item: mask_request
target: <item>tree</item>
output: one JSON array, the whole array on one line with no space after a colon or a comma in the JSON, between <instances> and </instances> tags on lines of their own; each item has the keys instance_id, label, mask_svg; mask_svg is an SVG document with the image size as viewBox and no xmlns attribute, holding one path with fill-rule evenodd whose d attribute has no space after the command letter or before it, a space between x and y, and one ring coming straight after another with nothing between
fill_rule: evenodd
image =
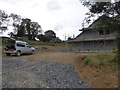
<instances>
[{"instance_id":1,"label":"tree","mask_svg":"<svg viewBox=\"0 0 120 90\"><path fill-rule=\"evenodd\" d=\"M6 11L0 10L0 32L2 33L6 31L7 30L9 30L8 26L9 28L9 26L14 28L13 31L14 29L14 33L18 32L18 29L20 25L22 20L20 15L15 14L11 13L10 15L5 12Z\"/></svg>"},{"instance_id":2,"label":"tree","mask_svg":"<svg viewBox=\"0 0 120 90\"><path fill-rule=\"evenodd\" d=\"M47 41L47 39L45 35L41 34L40 34L38 35L37 36L37 37L40 41L45 42Z\"/></svg>"},{"instance_id":3,"label":"tree","mask_svg":"<svg viewBox=\"0 0 120 90\"><path fill-rule=\"evenodd\" d=\"M28 39L31 40L32 38L30 31L32 29L30 27L31 23L31 19L27 18L25 18L24 20L23 18L23 23L24 29L26 34L28 34Z\"/></svg>"},{"instance_id":4,"label":"tree","mask_svg":"<svg viewBox=\"0 0 120 90\"><path fill-rule=\"evenodd\" d=\"M20 26L19 26L17 35L20 36L22 36L27 35L29 40L35 40L35 38L38 33L42 32L41 26L36 22L32 22L31 19L27 18L24 19L23 18Z\"/></svg>"},{"instance_id":5,"label":"tree","mask_svg":"<svg viewBox=\"0 0 120 90\"><path fill-rule=\"evenodd\" d=\"M0 32L2 33L6 31L7 29L9 18L8 14L4 11L0 10Z\"/></svg>"},{"instance_id":6,"label":"tree","mask_svg":"<svg viewBox=\"0 0 120 90\"><path fill-rule=\"evenodd\" d=\"M18 26L17 36L22 37L25 35L25 29L24 22L21 22L21 24L22 25Z\"/></svg>"},{"instance_id":7,"label":"tree","mask_svg":"<svg viewBox=\"0 0 120 90\"><path fill-rule=\"evenodd\" d=\"M45 32L45 35L47 38L49 42L52 38L56 38L56 33L54 31L50 30L49 30Z\"/></svg>"},{"instance_id":8,"label":"tree","mask_svg":"<svg viewBox=\"0 0 120 90\"><path fill-rule=\"evenodd\" d=\"M23 18L19 15L12 13L9 15L4 11L2 10L0 10L0 33L2 33L6 31L7 29L8 31L8 26L13 27L14 33L17 33L17 36L24 37L22 36L27 35L29 40L35 40L36 35L42 32L41 25L40 25L36 22L32 22L32 20L28 18Z\"/></svg>"},{"instance_id":9,"label":"tree","mask_svg":"<svg viewBox=\"0 0 120 90\"><path fill-rule=\"evenodd\" d=\"M22 20L21 16L13 13L12 13L8 16L11 17L13 22L12 25L14 29L15 34L17 31L18 33L18 29L22 21Z\"/></svg>"},{"instance_id":10,"label":"tree","mask_svg":"<svg viewBox=\"0 0 120 90\"><path fill-rule=\"evenodd\" d=\"M95 0L91 0L91 2L82 2L84 6L88 7L89 8L89 12L85 15L88 15L87 19L85 20L89 23L91 21L91 17L94 17L96 15L100 16L105 15L115 20L112 21L114 22L110 22L103 28L110 28L114 30L117 30L118 34L117 38L118 42L118 60L120 60L120 29L119 31L120 25L120 1L116 2L115 3L116 0L113 1L115 2L95 2ZM98 25L101 27L102 27L102 25ZM119 64L120 66L120 61Z\"/></svg>"},{"instance_id":11,"label":"tree","mask_svg":"<svg viewBox=\"0 0 120 90\"><path fill-rule=\"evenodd\" d=\"M31 22L31 28L32 40L35 40L36 35L41 32L42 32L41 26L36 22Z\"/></svg>"},{"instance_id":12,"label":"tree","mask_svg":"<svg viewBox=\"0 0 120 90\"><path fill-rule=\"evenodd\" d=\"M91 2L82 2L84 6L85 6L89 8L89 12L85 14L88 15L87 19L85 20L89 23L91 21L90 18L96 16L97 14L98 17L103 15L104 14L107 16L112 17L114 19L120 18L119 16L120 14L120 1L118 2L113 3L111 2L95 2L95 0L91 0Z\"/></svg>"},{"instance_id":13,"label":"tree","mask_svg":"<svg viewBox=\"0 0 120 90\"><path fill-rule=\"evenodd\" d=\"M73 40L73 38L69 37L68 36L68 41Z\"/></svg>"}]
</instances>

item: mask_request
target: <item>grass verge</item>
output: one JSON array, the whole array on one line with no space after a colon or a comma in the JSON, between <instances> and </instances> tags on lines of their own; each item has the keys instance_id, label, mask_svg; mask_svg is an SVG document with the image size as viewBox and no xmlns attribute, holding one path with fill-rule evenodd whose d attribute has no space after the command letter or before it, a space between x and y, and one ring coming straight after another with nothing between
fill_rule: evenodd
<instances>
[{"instance_id":1,"label":"grass verge","mask_svg":"<svg viewBox=\"0 0 120 90\"><path fill-rule=\"evenodd\" d=\"M45 42L33 41L29 41L31 40L27 41L29 43L34 46L45 45L55 46L62 45L66 45L63 43L55 43Z\"/></svg>"},{"instance_id":2,"label":"grass verge","mask_svg":"<svg viewBox=\"0 0 120 90\"><path fill-rule=\"evenodd\" d=\"M0 47L2 44L2 39L0 39Z\"/></svg>"},{"instance_id":3,"label":"grass verge","mask_svg":"<svg viewBox=\"0 0 120 90\"><path fill-rule=\"evenodd\" d=\"M113 53L103 53L101 54L97 54L89 55L85 55L83 58L84 62L86 65L95 66L99 65L100 66L108 66L106 65L113 66L118 66L118 64L117 55Z\"/></svg>"}]
</instances>

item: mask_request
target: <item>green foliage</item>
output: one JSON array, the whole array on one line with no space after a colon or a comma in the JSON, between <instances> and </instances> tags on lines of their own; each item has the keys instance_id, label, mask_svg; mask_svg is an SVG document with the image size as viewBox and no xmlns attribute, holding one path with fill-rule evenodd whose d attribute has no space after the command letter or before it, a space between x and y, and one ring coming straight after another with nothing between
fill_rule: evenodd
<instances>
[{"instance_id":1,"label":"green foliage","mask_svg":"<svg viewBox=\"0 0 120 90\"><path fill-rule=\"evenodd\" d=\"M2 44L3 46L7 44L7 40L9 39L3 38L2 39Z\"/></svg>"},{"instance_id":2,"label":"green foliage","mask_svg":"<svg viewBox=\"0 0 120 90\"><path fill-rule=\"evenodd\" d=\"M28 40L27 42L34 46L47 45L54 46L59 45L62 46L60 45L65 45L65 44L61 42L62 43L54 43L46 42L34 41Z\"/></svg>"},{"instance_id":3,"label":"green foliage","mask_svg":"<svg viewBox=\"0 0 120 90\"><path fill-rule=\"evenodd\" d=\"M113 2L115 3L111 2L95 2L95 0L91 0L88 2L84 1L82 2L84 6L88 7L90 12L88 13L91 17L91 14L93 17L93 14L102 14L100 15L105 14L110 15L114 15L118 14L119 16L120 12L119 10L120 8L120 1L118 2ZM115 1L116 0L114 0L114 1Z\"/></svg>"},{"instance_id":4,"label":"green foliage","mask_svg":"<svg viewBox=\"0 0 120 90\"><path fill-rule=\"evenodd\" d=\"M99 65L102 66L107 66L105 65L113 66L117 66L118 64L118 60L116 58L116 54L96 54L92 55L85 55L84 57L84 61L86 65L95 66Z\"/></svg>"},{"instance_id":5,"label":"green foliage","mask_svg":"<svg viewBox=\"0 0 120 90\"><path fill-rule=\"evenodd\" d=\"M17 33L17 36L22 37L25 35L25 31L24 26L20 26Z\"/></svg>"},{"instance_id":6,"label":"green foliage","mask_svg":"<svg viewBox=\"0 0 120 90\"><path fill-rule=\"evenodd\" d=\"M36 22L32 22L31 19L27 18L23 19L22 20L22 21L19 27L18 26L18 31L17 36L23 37L23 36L27 35L29 40L35 40L35 36L36 37L38 33L42 32L41 26Z\"/></svg>"},{"instance_id":7,"label":"green foliage","mask_svg":"<svg viewBox=\"0 0 120 90\"><path fill-rule=\"evenodd\" d=\"M41 34L39 34L38 36L37 34L37 38L41 41L44 42L48 40L46 39L45 35Z\"/></svg>"},{"instance_id":8,"label":"green foliage","mask_svg":"<svg viewBox=\"0 0 120 90\"><path fill-rule=\"evenodd\" d=\"M2 39L0 39L0 47L2 44Z\"/></svg>"},{"instance_id":9,"label":"green foliage","mask_svg":"<svg viewBox=\"0 0 120 90\"><path fill-rule=\"evenodd\" d=\"M84 58L84 61L86 65L90 65L92 60L88 57L86 55Z\"/></svg>"},{"instance_id":10,"label":"green foliage","mask_svg":"<svg viewBox=\"0 0 120 90\"><path fill-rule=\"evenodd\" d=\"M15 43L15 40L14 40L10 38L5 37L7 38L2 38L1 40L2 46L5 46L7 44L11 45L11 44Z\"/></svg>"},{"instance_id":11,"label":"green foliage","mask_svg":"<svg viewBox=\"0 0 120 90\"><path fill-rule=\"evenodd\" d=\"M100 27L98 28L104 27L101 29L109 28L110 29L111 28L115 30L119 29L116 27L120 26L120 20L119 22L120 18L119 15L120 17L120 1L118 2L113 2L115 3L111 2L96 2L93 0L92 0L88 2L82 1L84 2L82 2L84 6L88 7L89 9L89 13L85 14L89 16L86 17L86 22L90 23L89 22L91 21L91 17L94 17L95 15L99 16L103 16L103 15L108 17L112 17L110 18L102 17L101 21L99 23L98 22L96 26Z\"/></svg>"},{"instance_id":12,"label":"green foliage","mask_svg":"<svg viewBox=\"0 0 120 90\"><path fill-rule=\"evenodd\" d=\"M5 44L6 46L7 41L6 40L2 40L1 44L4 46Z\"/></svg>"},{"instance_id":13,"label":"green foliage","mask_svg":"<svg viewBox=\"0 0 120 90\"><path fill-rule=\"evenodd\" d=\"M1 10L0 11L0 32L4 33L3 32L9 29L7 29L8 27L8 25L14 26L13 27L14 32L17 32L18 28L18 27L20 24L21 20L21 16L20 16L16 14L10 13L12 14L7 14L5 11ZM13 21L12 23L10 22Z\"/></svg>"},{"instance_id":14,"label":"green foliage","mask_svg":"<svg viewBox=\"0 0 120 90\"><path fill-rule=\"evenodd\" d=\"M118 59L118 64L120 68L120 29L119 32L117 39L118 43L118 53L117 51Z\"/></svg>"},{"instance_id":15,"label":"green foliage","mask_svg":"<svg viewBox=\"0 0 120 90\"><path fill-rule=\"evenodd\" d=\"M45 36L46 35L40 34L36 36L38 37L37 38L42 42L46 42L47 40Z\"/></svg>"},{"instance_id":16,"label":"green foliage","mask_svg":"<svg viewBox=\"0 0 120 90\"><path fill-rule=\"evenodd\" d=\"M56 33L54 31L50 30L49 30L45 32L45 34L47 41L49 41L53 38L56 38Z\"/></svg>"},{"instance_id":17,"label":"green foliage","mask_svg":"<svg viewBox=\"0 0 120 90\"><path fill-rule=\"evenodd\" d=\"M37 37L40 41L45 42L49 42L54 39L57 40L58 40L62 41L57 37L56 38L56 33L54 31L50 30L47 31L43 33L46 33L44 35L42 34L37 35ZM53 40L53 42L54 42L54 41ZM56 42L57 42L58 41L56 41Z\"/></svg>"},{"instance_id":18,"label":"green foliage","mask_svg":"<svg viewBox=\"0 0 120 90\"><path fill-rule=\"evenodd\" d=\"M3 32L7 30L7 27L3 25L7 25L9 20L8 17L8 15L5 11L1 10L0 11L0 32Z\"/></svg>"},{"instance_id":19,"label":"green foliage","mask_svg":"<svg viewBox=\"0 0 120 90\"><path fill-rule=\"evenodd\" d=\"M13 21L12 25L14 29L13 28L14 32L18 32L18 29L21 23L22 19L23 18L19 15L12 13L8 16L11 17Z\"/></svg>"},{"instance_id":20,"label":"green foliage","mask_svg":"<svg viewBox=\"0 0 120 90\"><path fill-rule=\"evenodd\" d=\"M31 21L31 19L27 18L23 18L20 16L16 14L10 13L12 14L8 14L4 11L0 10L0 32L2 32L2 33L7 30L8 26L9 25L13 27L14 33L17 33L17 36L22 37L27 34L30 41L31 40L35 40L36 35L42 31L41 26L36 22ZM13 21L12 23L10 22Z\"/></svg>"}]
</instances>

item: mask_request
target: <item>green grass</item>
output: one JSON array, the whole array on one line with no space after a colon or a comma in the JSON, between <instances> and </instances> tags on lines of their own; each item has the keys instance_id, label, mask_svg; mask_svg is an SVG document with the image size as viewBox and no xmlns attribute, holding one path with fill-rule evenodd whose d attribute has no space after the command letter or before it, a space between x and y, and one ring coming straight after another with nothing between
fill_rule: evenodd
<instances>
[{"instance_id":1,"label":"green grass","mask_svg":"<svg viewBox=\"0 0 120 90\"><path fill-rule=\"evenodd\" d=\"M5 45L7 41L4 39L0 39L0 46L4 46Z\"/></svg>"},{"instance_id":2,"label":"green grass","mask_svg":"<svg viewBox=\"0 0 120 90\"><path fill-rule=\"evenodd\" d=\"M45 45L55 46L62 45L66 45L63 43L55 43L45 42L33 41L29 41L31 40L27 41L29 43L34 46Z\"/></svg>"},{"instance_id":3,"label":"green grass","mask_svg":"<svg viewBox=\"0 0 120 90\"><path fill-rule=\"evenodd\" d=\"M25 41L27 42L34 46L44 45L55 46L61 45L65 45L66 44L62 42L60 43L55 43L45 42L35 41L27 40L29 41ZM7 39L0 39L0 45L5 45L7 43Z\"/></svg>"},{"instance_id":4,"label":"green grass","mask_svg":"<svg viewBox=\"0 0 120 90\"><path fill-rule=\"evenodd\" d=\"M117 59L117 55L113 53L108 53L104 54L100 54L86 55L84 57L84 61L86 65L95 66L99 65L102 66L110 65L111 66L117 66L118 64Z\"/></svg>"},{"instance_id":5,"label":"green grass","mask_svg":"<svg viewBox=\"0 0 120 90\"><path fill-rule=\"evenodd\" d=\"M0 47L2 44L2 39L0 39Z\"/></svg>"}]
</instances>

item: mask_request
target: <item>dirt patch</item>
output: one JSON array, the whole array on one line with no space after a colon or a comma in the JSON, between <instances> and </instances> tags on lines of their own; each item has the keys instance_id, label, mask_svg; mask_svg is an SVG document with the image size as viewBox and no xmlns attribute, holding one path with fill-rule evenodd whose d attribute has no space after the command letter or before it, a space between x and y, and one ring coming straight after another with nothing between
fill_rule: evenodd
<instances>
[{"instance_id":1,"label":"dirt patch","mask_svg":"<svg viewBox=\"0 0 120 90\"><path fill-rule=\"evenodd\" d=\"M61 46L47 46L43 45L45 46L41 46L37 48L35 54L33 55L23 55L19 57L13 56L9 56L11 57L3 55L6 56L3 58L8 58L8 57L13 59L22 58L26 59L32 62L37 61L46 61L57 62L61 62L65 64L71 64L69 63L73 64L75 59L78 59L76 58L80 55L79 54L72 52L68 52L68 51L65 47Z\"/></svg>"},{"instance_id":2,"label":"dirt patch","mask_svg":"<svg viewBox=\"0 0 120 90\"><path fill-rule=\"evenodd\" d=\"M83 62L81 57L79 57L75 62L75 66L76 70L80 76L81 77L85 80L94 88L117 88L118 86L118 68L107 66L95 66L97 67L93 66L86 66L84 62Z\"/></svg>"},{"instance_id":3,"label":"dirt patch","mask_svg":"<svg viewBox=\"0 0 120 90\"><path fill-rule=\"evenodd\" d=\"M71 64L69 63L73 64L75 59L77 59L78 54L73 53L69 52L41 52L43 53L38 53L34 55L30 55L29 57L25 56L22 56L26 59L28 59L28 60L33 62L37 60L46 61L57 62L61 62L65 64Z\"/></svg>"}]
</instances>

